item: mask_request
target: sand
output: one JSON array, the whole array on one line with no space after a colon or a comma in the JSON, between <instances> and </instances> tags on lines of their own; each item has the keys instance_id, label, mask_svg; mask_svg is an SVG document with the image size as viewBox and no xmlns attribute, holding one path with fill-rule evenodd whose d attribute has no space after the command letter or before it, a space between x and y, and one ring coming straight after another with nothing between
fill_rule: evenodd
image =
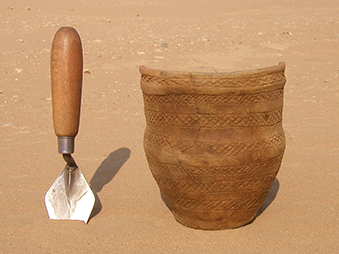
<instances>
[{"instance_id":1,"label":"sand","mask_svg":"<svg viewBox=\"0 0 339 254\"><path fill-rule=\"evenodd\" d=\"M0 4L0 157L1 165L0 188L0 253L316 253L337 253L339 248L338 156L339 146L338 124L339 90L339 6L337 0L223 0L217 1L196 0L192 1L98 0L11 1L3 0ZM282 61L286 62L287 83L285 89L283 123L286 134L287 147L280 171L268 197L255 220L246 226L232 230L206 231L188 228L178 223L162 200L159 190L148 168L142 145L145 124L138 66L145 65L152 68L218 72L265 67L277 64ZM52 120L49 65L51 42L56 31L63 26L74 26L82 38L84 54L84 76L81 121L74 156L83 173L97 195L97 202L88 225L78 221L49 220L44 203L44 195L66 164L57 151L57 140L54 134Z\"/></svg>"}]
</instances>

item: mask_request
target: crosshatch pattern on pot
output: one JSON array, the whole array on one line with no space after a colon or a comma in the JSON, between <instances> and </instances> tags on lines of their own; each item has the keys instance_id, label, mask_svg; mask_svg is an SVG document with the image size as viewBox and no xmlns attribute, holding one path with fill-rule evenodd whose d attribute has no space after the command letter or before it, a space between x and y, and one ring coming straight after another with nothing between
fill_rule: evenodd
<instances>
[{"instance_id":1,"label":"crosshatch pattern on pot","mask_svg":"<svg viewBox=\"0 0 339 254\"><path fill-rule=\"evenodd\" d=\"M166 86L176 85L179 86L187 86L189 85L195 87L254 87L266 85L275 84L282 82L285 82L285 77L284 73L280 72L275 72L273 73L258 73L255 75L239 76L233 76L225 77L221 75L219 79L217 76L211 77L204 75L200 74L194 75L191 74L188 78L176 77L168 77L170 78L163 77L151 76L143 74L141 76L141 81L146 82L150 82L155 83Z\"/></svg>"},{"instance_id":2,"label":"crosshatch pattern on pot","mask_svg":"<svg viewBox=\"0 0 339 254\"><path fill-rule=\"evenodd\" d=\"M188 114L164 113L162 112L150 110L145 109L145 115L147 123L150 124L170 126L190 127L211 128L240 127L271 126L278 124L282 121L282 116L283 108L279 107L270 111L256 113L232 114Z\"/></svg>"},{"instance_id":3,"label":"crosshatch pattern on pot","mask_svg":"<svg viewBox=\"0 0 339 254\"><path fill-rule=\"evenodd\" d=\"M165 194L165 199L173 201L169 204L172 206L178 207L186 209L198 210L215 211L221 211L244 210L248 210L257 209L262 203L266 197L267 193L263 193L260 195L249 196L241 199L225 199L221 200L215 199L212 200L208 199L203 200L199 199L193 199L182 197L182 198L175 196L168 198Z\"/></svg>"},{"instance_id":4,"label":"crosshatch pattern on pot","mask_svg":"<svg viewBox=\"0 0 339 254\"><path fill-rule=\"evenodd\" d=\"M253 142L221 143L204 142L191 140L186 140L180 139L173 137L167 137L160 135L156 134L146 130L144 136L144 141L147 145L160 148L166 151L172 152L175 150L179 150L184 153L190 154L192 155L197 154L201 156L204 154L207 155L213 155L232 156L241 153L251 152L266 149L271 147L282 146L285 144L285 135L283 130L281 130L267 138L259 140Z\"/></svg>"},{"instance_id":5,"label":"crosshatch pattern on pot","mask_svg":"<svg viewBox=\"0 0 339 254\"><path fill-rule=\"evenodd\" d=\"M245 193L249 195L258 188L262 188L262 190L269 191L270 187L276 176L276 173L272 173L256 178L241 178L241 180L235 181L228 180L221 181L216 180L210 181L202 179L199 180L175 179L154 176L154 177L158 184L165 188L174 192L183 192L189 194L193 194L222 193L226 194L228 193L233 194L234 192L241 193Z\"/></svg>"},{"instance_id":6,"label":"crosshatch pattern on pot","mask_svg":"<svg viewBox=\"0 0 339 254\"><path fill-rule=\"evenodd\" d=\"M221 105L242 105L262 103L273 101L283 98L283 89L278 89L276 90L263 92L261 93L248 94L226 95L210 95L202 94L204 95L184 94L176 94L160 95L156 95L144 94L144 102L159 105L169 104L184 105L192 105L204 103L210 104Z\"/></svg>"},{"instance_id":7,"label":"crosshatch pattern on pot","mask_svg":"<svg viewBox=\"0 0 339 254\"><path fill-rule=\"evenodd\" d=\"M252 177L254 171L257 175L271 173L275 173L280 166L282 159L283 153L279 155L268 160L254 163L250 163L242 165L210 166L212 165L197 166L185 164L180 164L168 163L157 161L152 158L148 157L147 159L151 170L154 176L158 176L163 174L170 176L174 179L186 179L187 177L204 178L211 176L216 177L212 179L224 179L231 176L240 177Z\"/></svg>"}]
</instances>

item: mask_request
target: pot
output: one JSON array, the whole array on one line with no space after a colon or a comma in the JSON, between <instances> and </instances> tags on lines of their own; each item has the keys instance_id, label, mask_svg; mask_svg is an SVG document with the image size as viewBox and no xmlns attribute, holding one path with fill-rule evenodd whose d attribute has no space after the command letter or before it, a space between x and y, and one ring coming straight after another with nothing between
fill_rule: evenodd
<instances>
[{"instance_id":1,"label":"pot","mask_svg":"<svg viewBox=\"0 0 339 254\"><path fill-rule=\"evenodd\" d=\"M283 91L286 80L284 75L285 63L279 63L279 65L260 69L225 73L209 73L155 70L143 66L139 68L141 75L141 87L143 94L146 125L144 136L144 148L150 169L176 220L189 227L201 229L215 230L240 227L252 221L263 203L275 179L281 164L285 148L285 137L282 125L283 101Z\"/></svg>"}]
</instances>

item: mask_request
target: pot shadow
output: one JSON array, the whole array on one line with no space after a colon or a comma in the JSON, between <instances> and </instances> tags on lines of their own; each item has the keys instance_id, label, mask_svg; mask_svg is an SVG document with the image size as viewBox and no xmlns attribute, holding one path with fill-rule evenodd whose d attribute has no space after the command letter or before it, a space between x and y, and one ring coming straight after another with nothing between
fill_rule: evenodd
<instances>
[{"instance_id":1,"label":"pot shadow","mask_svg":"<svg viewBox=\"0 0 339 254\"><path fill-rule=\"evenodd\" d=\"M255 217L256 218L260 216L268 207L273 201L275 199L279 189L280 185L278 179L276 178L273 183L271 189L270 188L269 192L262 205L259 209Z\"/></svg>"},{"instance_id":2,"label":"pot shadow","mask_svg":"<svg viewBox=\"0 0 339 254\"><path fill-rule=\"evenodd\" d=\"M114 178L123 165L129 158L131 153L130 149L126 148L120 148L110 154L101 164L98 168L90 181L91 189L93 190L95 197L95 203L89 220L96 216L102 209L102 205L100 200L98 194L103 188L107 184Z\"/></svg>"},{"instance_id":3,"label":"pot shadow","mask_svg":"<svg viewBox=\"0 0 339 254\"><path fill-rule=\"evenodd\" d=\"M279 180L276 178L273 183L271 188L262 205L259 209L256 215L252 221L247 224L246 225L250 224L263 213L274 200L275 199L279 189L280 183L279 185ZM168 202L161 191L160 190L160 194L163 201L169 210L171 211L171 209L168 203Z\"/></svg>"},{"instance_id":4,"label":"pot shadow","mask_svg":"<svg viewBox=\"0 0 339 254\"><path fill-rule=\"evenodd\" d=\"M170 207L168 202L162 192L160 190L160 194L162 199L164 203L170 211L172 211L171 207Z\"/></svg>"},{"instance_id":5,"label":"pot shadow","mask_svg":"<svg viewBox=\"0 0 339 254\"><path fill-rule=\"evenodd\" d=\"M243 227L252 224L268 207L273 201L276 197L280 185L278 179L276 178L273 183L271 188L262 205L259 209L255 217L249 222L243 225L238 228Z\"/></svg>"}]
</instances>

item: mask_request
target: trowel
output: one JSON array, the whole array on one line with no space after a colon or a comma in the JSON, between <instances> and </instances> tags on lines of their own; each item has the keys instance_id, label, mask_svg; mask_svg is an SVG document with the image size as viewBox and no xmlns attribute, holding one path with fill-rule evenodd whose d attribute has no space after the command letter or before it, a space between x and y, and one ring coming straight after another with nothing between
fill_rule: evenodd
<instances>
[{"instance_id":1,"label":"trowel","mask_svg":"<svg viewBox=\"0 0 339 254\"><path fill-rule=\"evenodd\" d=\"M74 149L75 137L78 132L80 116L83 64L82 47L80 37L75 29L71 27L62 27L56 33L53 40L51 54L51 76L52 102L54 129L58 139L58 150L66 162L65 168L50 187L45 196L45 204L50 219L71 220L80 220L87 223L95 203L95 196L84 176L76 164L71 154L74 153Z\"/></svg>"}]
</instances>

